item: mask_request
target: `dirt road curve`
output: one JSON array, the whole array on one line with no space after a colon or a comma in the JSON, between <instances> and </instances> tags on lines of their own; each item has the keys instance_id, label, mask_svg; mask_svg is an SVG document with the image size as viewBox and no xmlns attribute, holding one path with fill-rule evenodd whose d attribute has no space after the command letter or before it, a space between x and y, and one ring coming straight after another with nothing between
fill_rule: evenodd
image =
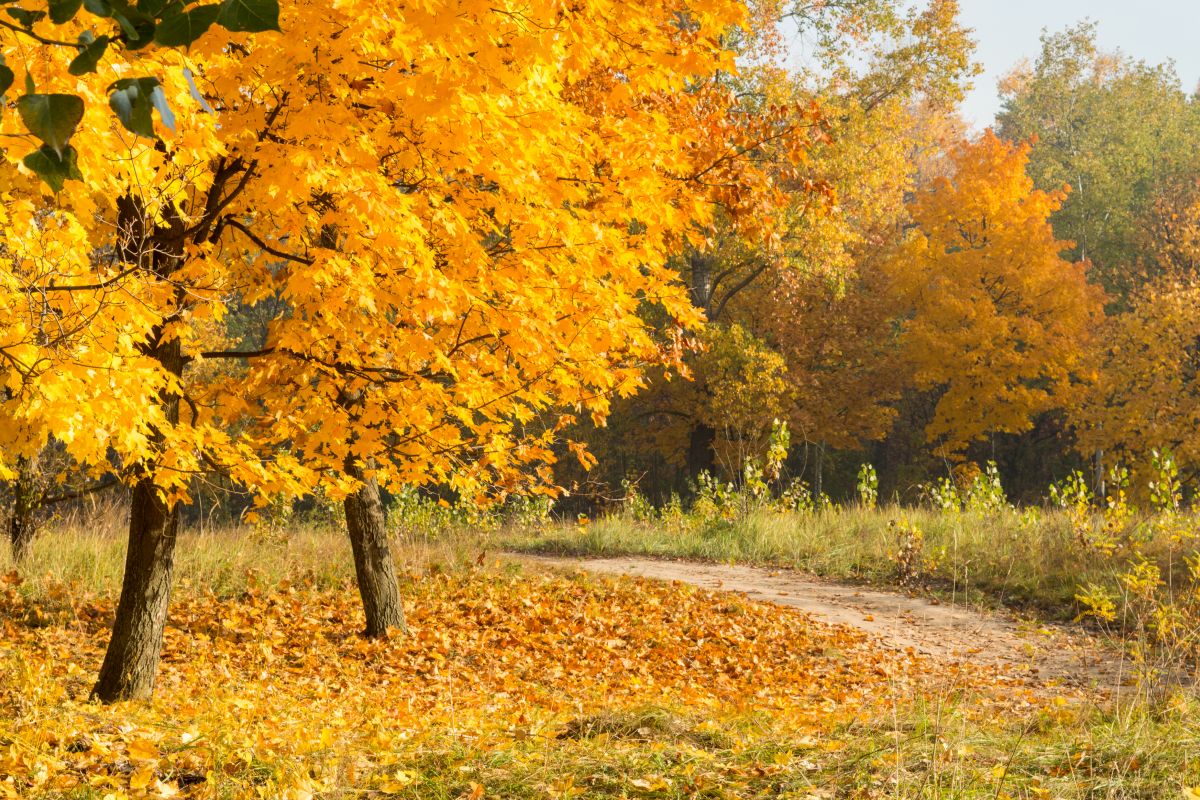
<instances>
[{"instance_id":1,"label":"dirt road curve","mask_svg":"<svg viewBox=\"0 0 1200 800\"><path fill-rule=\"evenodd\" d=\"M545 568L575 570L683 582L703 588L742 594L751 599L795 607L824 623L856 627L879 641L881 646L914 651L937 661L961 661L992 667L1012 678L1049 686L1113 688L1124 681L1127 669L1118 653L1065 626L1033 626L999 613L987 613L897 593L825 581L796 571L729 565L625 557L585 559L520 555L518 560Z\"/></svg>"}]
</instances>

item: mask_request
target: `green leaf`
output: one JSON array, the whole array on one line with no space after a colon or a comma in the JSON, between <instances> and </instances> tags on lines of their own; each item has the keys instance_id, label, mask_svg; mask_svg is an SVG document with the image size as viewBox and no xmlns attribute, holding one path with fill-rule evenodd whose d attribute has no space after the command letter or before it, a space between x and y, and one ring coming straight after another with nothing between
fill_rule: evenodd
<instances>
[{"instance_id":1,"label":"green leaf","mask_svg":"<svg viewBox=\"0 0 1200 800\"><path fill-rule=\"evenodd\" d=\"M82 0L49 0L48 4L49 8L49 14L51 21L57 24L63 24L74 18L76 14L82 6Z\"/></svg>"},{"instance_id":2,"label":"green leaf","mask_svg":"<svg viewBox=\"0 0 1200 800\"><path fill-rule=\"evenodd\" d=\"M24 157L23 163L45 181L55 193L61 191L67 179L82 180L82 176L78 168L77 159L77 151L69 145L62 151L61 155L47 146L44 146Z\"/></svg>"},{"instance_id":3,"label":"green leaf","mask_svg":"<svg viewBox=\"0 0 1200 800\"><path fill-rule=\"evenodd\" d=\"M5 94L15 81L15 75L11 69L4 65L0 65L0 95Z\"/></svg>"},{"instance_id":4,"label":"green leaf","mask_svg":"<svg viewBox=\"0 0 1200 800\"><path fill-rule=\"evenodd\" d=\"M189 11L166 15L158 25L155 32L155 43L168 47L187 46L194 42L209 29L217 19L220 12L219 5L199 5Z\"/></svg>"},{"instance_id":5,"label":"green leaf","mask_svg":"<svg viewBox=\"0 0 1200 800\"><path fill-rule=\"evenodd\" d=\"M46 16L46 12L42 11L31 11L20 8L6 8L5 12L19 23L23 28L30 28L38 21Z\"/></svg>"},{"instance_id":6,"label":"green leaf","mask_svg":"<svg viewBox=\"0 0 1200 800\"><path fill-rule=\"evenodd\" d=\"M147 45L153 41L155 18L132 4L127 0L103 0L104 5L109 9L109 14L120 26L123 36L115 37L121 39L131 49L138 49Z\"/></svg>"},{"instance_id":7,"label":"green leaf","mask_svg":"<svg viewBox=\"0 0 1200 800\"><path fill-rule=\"evenodd\" d=\"M157 109L164 125L174 131L175 119L158 79L153 77L121 79L110 86L110 105L125 127L136 134L151 138L155 138L152 111Z\"/></svg>"},{"instance_id":8,"label":"green leaf","mask_svg":"<svg viewBox=\"0 0 1200 800\"><path fill-rule=\"evenodd\" d=\"M102 18L108 18L112 16L112 9L107 0L83 0L84 8L91 13Z\"/></svg>"},{"instance_id":9,"label":"green leaf","mask_svg":"<svg viewBox=\"0 0 1200 800\"><path fill-rule=\"evenodd\" d=\"M60 155L81 121L84 113L84 102L80 97L68 94L27 94L17 100L17 109L27 129L47 146Z\"/></svg>"},{"instance_id":10,"label":"green leaf","mask_svg":"<svg viewBox=\"0 0 1200 800\"><path fill-rule=\"evenodd\" d=\"M96 71L98 63L106 51L110 41L109 36L103 36L93 39L84 46L79 53L69 64L68 69L69 74L78 76Z\"/></svg>"},{"instance_id":11,"label":"green leaf","mask_svg":"<svg viewBox=\"0 0 1200 800\"><path fill-rule=\"evenodd\" d=\"M126 45L130 50L140 49L152 43L156 27L154 21L137 16L130 16L123 13L115 13L114 17L123 31Z\"/></svg>"},{"instance_id":12,"label":"green leaf","mask_svg":"<svg viewBox=\"0 0 1200 800\"><path fill-rule=\"evenodd\" d=\"M279 31L279 8L277 0L223 0L217 22L229 31L246 32Z\"/></svg>"},{"instance_id":13,"label":"green leaf","mask_svg":"<svg viewBox=\"0 0 1200 800\"><path fill-rule=\"evenodd\" d=\"M133 21L126 15L118 12L114 12L114 18L120 26L124 34L128 38L136 38L139 34Z\"/></svg>"}]
</instances>

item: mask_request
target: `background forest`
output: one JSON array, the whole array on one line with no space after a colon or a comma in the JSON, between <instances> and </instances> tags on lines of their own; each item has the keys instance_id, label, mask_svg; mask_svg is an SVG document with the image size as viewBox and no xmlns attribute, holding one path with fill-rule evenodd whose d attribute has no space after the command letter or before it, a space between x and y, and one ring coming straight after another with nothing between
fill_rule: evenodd
<instances>
[{"instance_id":1,"label":"background forest","mask_svg":"<svg viewBox=\"0 0 1200 800\"><path fill-rule=\"evenodd\" d=\"M712 251L679 257L676 263L710 322L699 338L706 348L687 357L694 381L652 380L648 390L621 402L605 426L585 433L599 464L588 473L560 468L563 480L604 496L620 496L621 480L632 482L657 503L687 491L704 469L738 482L748 458L763 462L774 420L786 422L792 438L784 472L818 494L851 497L861 463L875 466L881 495L914 502L925 487L946 476L962 482L993 461L1012 499L1041 503L1049 485L1080 469L1099 493L1110 469L1132 469L1143 492L1153 449L1174 452L1190 492L1196 468L1196 297L1198 103L1167 65L1151 65L1098 48L1092 23L1045 35L1038 59L1015 68L1002 85L1003 109L989 132L970 134L954 110L963 83L971 77L969 39L945 9L903 23L880 7L868 38L882 49L866 69L857 49L825 51L813 71L784 75L765 68L748 73L760 90L812 97L826 110L829 139L813 152L806 175L829 186L835 204L816 214L801 200L774 248L719 233Z\"/></svg>"}]
</instances>

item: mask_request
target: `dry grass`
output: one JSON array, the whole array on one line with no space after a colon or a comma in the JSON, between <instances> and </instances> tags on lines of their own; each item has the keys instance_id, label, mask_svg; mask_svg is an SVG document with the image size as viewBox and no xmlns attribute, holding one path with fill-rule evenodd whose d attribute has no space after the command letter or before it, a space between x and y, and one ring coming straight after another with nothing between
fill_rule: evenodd
<instances>
[{"instance_id":1,"label":"dry grass","mask_svg":"<svg viewBox=\"0 0 1200 800\"><path fill-rule=\"evenodd\" d=\"M1080 612L1075 596L1083 583L1112 584L1119 563L1079 543L1066 512L1031 512L1008 508L987 512L949 512L918 508L850 506L804 513L784 513L762 510L734 519L697 520L686 516L640 521L629 515L614 515L582 525L564 524L538 532L511 532L506 543L518 550L570 555L641 555L791 567L831 578L888 586L897 584L899 537L892 523L902 520L924 533L919 567L928 588L955 601L1029 608L1056 619L1070 619ZM1143 550L1152 554L1165 551L1167 545L1149 542Z\"/></svg>"},{"instance_id":2,"label":"dry grass","mask_svg":"<svg viewBox=\"0 0 1200 800\"><path fill-rule=\"evenodd\" d=\"M185 526L177 543L175 576L178 588L199 587L222 598L243 591L249 581L273 585L286 578L303 577L319 589L343 585L353 580L353 564L350 544L344 533L328 525L314 525L298 520L286 526ZM88 514L78 514L51 522L35 541L31 560L22 569L25 592L42 593L47 587L66 585L101 594L119 589L124 563L126 535L125 509L115 503ZM435 536L408 534L393 538L393 553L401 573L419 573L434 567L452 569L477 556L488 540L486 536L475 537L461 531ZM0 574L15 569L8 547L0 547Z\"/></svg>"}]
</instances>

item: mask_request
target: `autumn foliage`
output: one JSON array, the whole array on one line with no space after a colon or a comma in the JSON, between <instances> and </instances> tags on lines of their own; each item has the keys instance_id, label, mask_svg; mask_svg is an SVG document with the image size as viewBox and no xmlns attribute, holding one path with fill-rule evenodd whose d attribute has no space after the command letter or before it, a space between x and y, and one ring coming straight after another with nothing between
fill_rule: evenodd
<instances>
[{"instance_id":1,"label":"autumn foliage","mask_svg":"<svg viewBox=\"0 0 1200 800\"><path fill-rule=\"evenodd\" d=\"M911 209L913 229L882 267L901 306L899 348L912 370L912 379L917 389L936 391L936 408L925 435L950 453L971 441L996 432L1018 433L1029 428L1035 415L1066 404L1075 384L1085 377L1083 358L1088 339L1100 319L1103 294L1087 283L1084 264L1072 264L1061 255L1070 244L1057 240L1048 220L1065 195L1036 190L1025 171L1029 146L1013 147L988 131L976 142L960 144L951 154L952 176L938 179L915 197Z\"/></svg>"}]
</instances>

